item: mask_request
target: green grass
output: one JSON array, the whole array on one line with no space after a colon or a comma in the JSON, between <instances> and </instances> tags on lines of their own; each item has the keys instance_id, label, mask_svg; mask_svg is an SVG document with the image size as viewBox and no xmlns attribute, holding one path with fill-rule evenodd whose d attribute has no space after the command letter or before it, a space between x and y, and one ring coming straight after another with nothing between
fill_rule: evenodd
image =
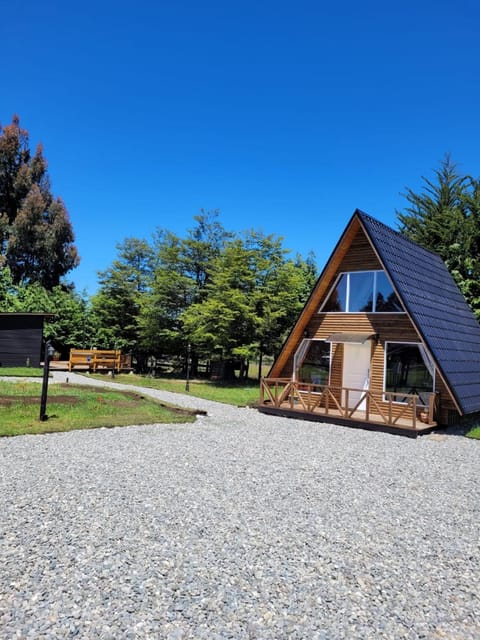
<instances>
[{"instance_id":1,"label":"green grass","mask_svg":"<svg viewBox=\"0 0 480 640\"><path fill-rule=\"evenodd\" d=\"M189 393L185 391L186 381L177 379L167 378L155 378L134 374L121 374L115 376L114 381L135 386L140 386L173 392L187 394L201 398L238 406L246 406L257 402L259 398L259 383L255 380L251 380L244 382L223 383L200 380L191 380ZM98 374L91 376L96 378L105 380L105 375Z\"/></svg>"},{"instance_id":2,"label":"green grass","mask_svg":"<svg viewBox=\"0 0 480 640\"><path fill-rule=\"evenodd\" d=\"M193 422L195 418L192 413L165 406L151 399L134 392L126 392L117 390L89 388L70 384L49 384L47 408L48 421L39 421L41 385L37 383L25 382L8 382L0 381L0 436L6 436L60 432L71 430L158 423L178 423Z\"/></svg>"},{"instance_id":3,"label":"green grass","mask_svg":"<svg viewBox=\"0 0 480 640\"><path fill-rule=\"evenodd\" d=\"M29 367L0 367L0 376L28 377L43 377L43 368Z\"/></svg>"},{"instance_id":4,"label":"green grass","mask_svg":"<svg viewBox=\"0 0 480 640\"><path fill-rule=\"evenodd\" d=\"M468 432L466 433L466 437L468 437L474 439L479 439L480 441L480 426L477 426L473 428Z\"/></svg>"}]
</instances>

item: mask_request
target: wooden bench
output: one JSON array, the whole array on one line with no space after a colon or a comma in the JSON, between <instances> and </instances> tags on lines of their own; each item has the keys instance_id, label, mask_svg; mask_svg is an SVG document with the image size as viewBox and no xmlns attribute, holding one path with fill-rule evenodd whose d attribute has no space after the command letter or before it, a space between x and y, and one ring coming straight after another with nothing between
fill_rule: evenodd
<instances>
[{"instance_id":1,"label":"wooden bench","mask_svg":"<svg viewBox=\"0 0 480 640\"><path fill-rule=\"evenodd\" d=\"M76 367L88 368L89 371L95 372L99 369L105 369L115 371L120 371L122 363L122 356L120 350L83 350L71 349L69 358L68 369L70 372Z\"/></svg>"}]
</instances>

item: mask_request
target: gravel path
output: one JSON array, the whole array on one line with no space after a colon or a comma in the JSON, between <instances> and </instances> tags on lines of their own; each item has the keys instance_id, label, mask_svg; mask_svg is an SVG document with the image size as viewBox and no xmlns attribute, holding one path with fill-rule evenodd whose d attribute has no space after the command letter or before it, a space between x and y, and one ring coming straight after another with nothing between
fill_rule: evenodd
<instances>
[{"instance_id":1,"label":"gravel path","mask_svg":"<svg viewBox=\"0 0 480 640\"><path fill-rule=\"evenodd\" d=\"M238 409L185 396L143 390L167 401L209 411L194 424L141 426L0 439L0 638L173 639L388 639L446 638L450 640L480 639L479 528L480 443L460 437L432 435L415 439L261 415L253 409Z\"/></svg>"}]
</instances>

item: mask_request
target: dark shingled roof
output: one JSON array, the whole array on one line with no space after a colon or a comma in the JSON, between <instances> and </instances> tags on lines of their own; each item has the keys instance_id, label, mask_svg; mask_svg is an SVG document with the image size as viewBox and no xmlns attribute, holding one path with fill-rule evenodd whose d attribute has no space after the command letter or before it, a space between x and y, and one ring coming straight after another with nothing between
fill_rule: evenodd
<instances>
[{"instance_id":1,"label":"dark shingled roof","mask_svg":"<svg viewBox=\"0 0 480 640\"><path fill-rule=\"evenodd\" d=\"M463 413L480 412L480 326L442 260L438 255L423 248L367 214L357 210L354 215L358 216L405 306Z\"/></svg>"}]
</instances>

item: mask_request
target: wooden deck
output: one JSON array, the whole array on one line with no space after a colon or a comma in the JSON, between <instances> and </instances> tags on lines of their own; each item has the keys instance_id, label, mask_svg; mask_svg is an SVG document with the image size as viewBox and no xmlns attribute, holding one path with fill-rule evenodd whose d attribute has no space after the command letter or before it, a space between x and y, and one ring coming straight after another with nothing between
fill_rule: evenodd
<instances>
[{"instance_id":1,"label":"wooden deck","mask_svg":"<svg viewBox=\"0 0 480 640\"><path fill-rule=\"evenodd\" d=\"M114 371L116 373L132 371L132 358L130 354L122 354L121 351L91 350L70 350L70 359L62 361L53 359L50 363L50 370L66 371L95 372L101 373Z\"/></svg>"},{"instance_id":2,"label":"wooden deck","mask_svg":"<svg viewBox=\"0 0 480 640\"><path fill-rule=\"evenodd\" d=\"M261 412L324 422L329 422L352 426L358 426L392 432L402 432L408 435L416 435L430 431L437 426L435 419L437 400L436 394L430 394L428 408L421 404L417 395L404 394L405 403L394 402L395 394L391 392L375 393L369 390L331 387L327 385L302 384L289 379L275 378L266 378L261 380L259 408Z\"/></svg>"}]
</instances>

